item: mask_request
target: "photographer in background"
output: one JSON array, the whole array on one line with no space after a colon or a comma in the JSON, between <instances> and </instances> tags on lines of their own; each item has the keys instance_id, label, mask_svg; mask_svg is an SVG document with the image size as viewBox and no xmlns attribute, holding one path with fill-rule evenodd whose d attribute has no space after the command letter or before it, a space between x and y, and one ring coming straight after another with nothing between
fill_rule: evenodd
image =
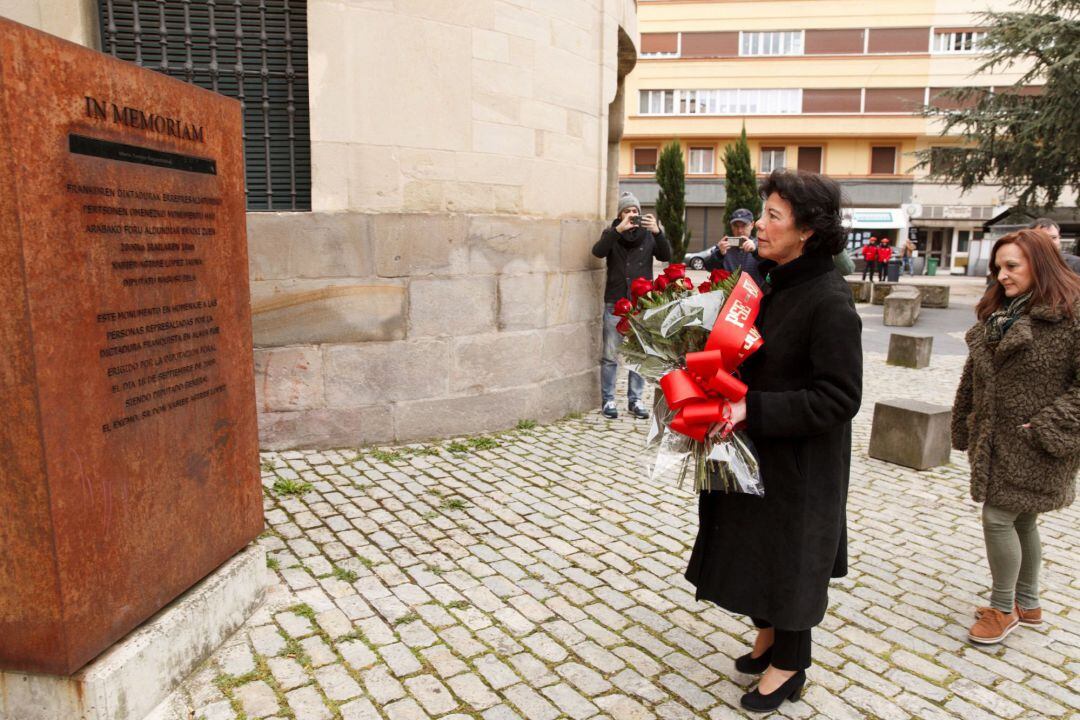
<instances>
[{"instance_id":1,"label":"photographer in background","mask_svg":"<svg viewBox=\"0 0 1080 720\"><path fill-rule=\"evenodd\" d=\"M619 319L613 312L615 303L624 298L630 299L630 285L633 280L640 277L653 280L653 258L665 262L671 261L672 249L656 218L652 214L641 215L639 201L631 194L625 191L619 198L617 218L604 231L592 250L594 256L606 259L607 267L603 324L603 349L601 365L602 414L611 419L619 417L614 397L618 365L616 351L622 337L616 329ZM648 419L649 413L642 401L644 379L636 373L629 370L628 393L628 409L637 419Z\"/></svg>"},{"instance_id":2,"label":"photographer in background","mask_svg":"<svg viewBox=\"0 0 1080 720\"><path fill-rule=\"evenodd\" d=\"M709 270L723 269L732 272L740 269L749 274L760 287L764 282L758 270L758 259L756 253L756 246L751 236L754 219L753 214L747 209L741 208L734 211L731 217L731 228L732 234L721 239L705 259L705 268Z\"/></svg>"}]
</instances>

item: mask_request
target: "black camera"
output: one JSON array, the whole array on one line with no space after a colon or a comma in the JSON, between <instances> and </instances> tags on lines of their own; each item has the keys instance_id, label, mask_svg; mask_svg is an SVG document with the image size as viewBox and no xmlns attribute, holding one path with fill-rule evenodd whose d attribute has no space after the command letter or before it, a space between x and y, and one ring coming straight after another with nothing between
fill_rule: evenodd
<instances>
[{"instance_id":1,"label":"black camera","mask_svg":"<svg viewBox=\"0 0 1080 720\"><path fill-rule=\"evenodd\" d=\"M630 221L632 225L637 226L641 226L642 222L642 216L638 215L634 215L636 216L631 216Z\"/></svg>"}]
</instances>

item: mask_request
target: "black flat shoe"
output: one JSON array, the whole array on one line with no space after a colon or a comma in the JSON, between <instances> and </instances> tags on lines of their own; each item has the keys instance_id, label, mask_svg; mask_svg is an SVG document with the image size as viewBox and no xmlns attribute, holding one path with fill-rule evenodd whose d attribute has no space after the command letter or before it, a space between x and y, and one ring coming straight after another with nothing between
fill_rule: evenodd
<instances>
[{"instance_id":1,"label":"black flat shoe","mask_svg":"<svg viewBox=\"0 0 1080 720\"><path fill-rule=\"evenodd\" d=\"M744 655L736 659L734 664L737 671L744 674L760 674L764 672L770 664L771 658L771 646L766 649L762 655L756 658L752 657L752 652Z\"/></svg>"},{"instance_id":2,"label":"black flat shoe","mask_svg":"<svg viewBox=\"0 0 1080 720\"><path fill-rule=\"evenodd\" d=\"M805 671L800 670L774 691L765 696L756 689L743 695L741 699L741 704L743 708L752 712L770 712L776 710L786 699L794 702L799 701L806 678Z\"/></svg>"}]
</instances>

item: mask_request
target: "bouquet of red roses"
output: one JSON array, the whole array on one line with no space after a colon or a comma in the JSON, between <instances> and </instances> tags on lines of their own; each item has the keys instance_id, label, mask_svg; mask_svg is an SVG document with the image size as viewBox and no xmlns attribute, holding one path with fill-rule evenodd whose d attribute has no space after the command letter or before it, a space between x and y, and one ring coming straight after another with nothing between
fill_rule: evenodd
<instances>
[{"instance_id":1,"label":"bouquet of red roses","mask_svg":"<svg viewBox=\"0 0 1080 720\"><path fill-rule=\"evenodd\" d=\"M618 351L626 365L657 385L652 425L645 448L656 451L649 463L652 477L676 467L680 484L692 468L695 489L764 494L758 464L744 433L730 423L730 403L742 400L748 389L735 375L738 365L763 344L754 324L762 292L749 275L716 270L697 288L685 274L685 265L670 265L655 281L637 277L631 285L632 300L619 300L614 312L621 317L617 328L625 338ZM719 432L709 433L719 425Z\"/></svg>"}]
</instances>

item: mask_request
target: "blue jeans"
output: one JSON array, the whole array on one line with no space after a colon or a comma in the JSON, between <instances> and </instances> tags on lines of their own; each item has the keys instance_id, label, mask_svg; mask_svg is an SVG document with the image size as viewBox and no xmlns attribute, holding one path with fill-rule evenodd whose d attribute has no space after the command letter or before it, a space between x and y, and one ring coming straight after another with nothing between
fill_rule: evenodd
<instances>
[{"instance_id":1,"label":"blue jeans","mask_svg":"<svg viewBox=\"0 0 1080 720\"><path fill-rule=\"evenodd\" d=\"M603 328L603 347L601 363L601 390L603 403L614 401L617 371L618 370L617 349L623 338L615 328L620 318L613 314L614 304L605 304ZM641 400L644 388L644 380L637 372L629 371L628 384L628 400L630 405Z\"/></svg>"},{"instance_id":2,"label":"blue jeans","mask_svg":"<svg viewBox=\"0 0 1080 720\"><path fill-rule=\"evenodd\" d=\"M911 256L903 256L902 259L902 272L907 272L908 274L913 276L913 260Z\"/></svg>"}]
</instances>

